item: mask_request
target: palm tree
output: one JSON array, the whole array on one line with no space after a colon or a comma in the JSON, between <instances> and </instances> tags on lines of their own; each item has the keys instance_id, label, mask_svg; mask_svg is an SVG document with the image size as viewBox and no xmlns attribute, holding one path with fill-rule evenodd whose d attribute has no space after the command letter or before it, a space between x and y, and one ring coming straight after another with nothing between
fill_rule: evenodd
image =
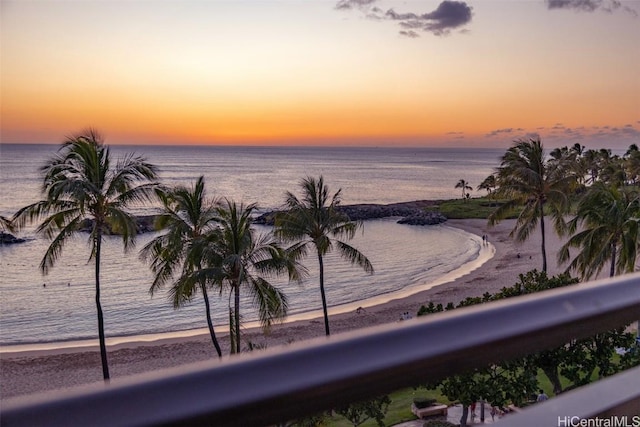
<instances>
[{"instance_id":1,"label":"palm tree","mask_svg":"<svg viewBox=\"0 0 640 427\"><path fill-rule=\"evenodd\" d=\"M28 220L33 221L45 217L37 232L52 240L40 264L41 271L45 274L53 267L68 240L82 229L86 219L91 220L89 240L92 248L90 259L95 260L95 299L97 311L100 349L104 381L110 380L106 349L103 315L100 300L100 274L101 246L104 234L113 232L121 235L125 251L135 244L136 226L135 218L125 210L130 203L148 201L156 185L152 181L157 178L156 168L142 158L129 154L112 166L109 149L95 130L88 131L68 138L61 146L57 154L40 169L43 179L43 191L45 199L18 210L14 218L20 227Z\"/></svg>"},{"instance_id":2,"label":"palm tree","mask_svg":"<svg viewBox=\"0 0 640 427\"><path fill-rule=\"evenodd\" d=\"M342 257L351 263L360 266L368 273L373 274L374 270L372 264L360 251L339 239L351 240L357 231L362 227L362 222L351 222L348 217L337 209L341 198L341 189L331 197L321 175L317 180L311 177L304 178L300 184L302 191L302 198L300 199L290 192L286 192L286 199L285 203L286 211L276 216L276 225L275 234L284 241L297 242L289 249L295 254L306 255L310 244L315 247L319 265L319 277L326 336L330 334L327 306L324 283L324 256L336 247Z\"/></svg>"},{"instance_id":3,"label":"palm tree","mask_svg":"<svg viewBox=\"0 0 640 427\"><path fill-rule=\"evenodd\" d=\"M517 219L516 224L510 235L518 241L525 241L533 230L540 226L541 234L542 270L546 272L547 268L547 263L545 237L545 207L551 213L556 231L561 234L564 230L564 222L563 217L569 206L569 201L566 195L575 181L575 175L567 173L566 168L556 167L554 163L546 162L543 146L539 139L519 140L504 154L501 160L501 165L497 170L498 194L508 200L489 216L489 224L494 225L511 213L516 206L523 206Z\"/></svg>"},{"instance_id":4,"label":"palm tree","mask_svg":"<svg viewBox=\"0 0 640 427\"><path fill-rule=\"evenodd\" d=\"M599 164L598 166L599 158L599 153L597 150L589 149L584 152L581 158L582 167L589 177L587 180L589 184L593 184L597 181L599 173Z\"/></svg>"},{"instance_id":5,"label":"palm tree","mask_svg":"<svg viewBox=\"0 0 640 427\"><path fill-rule=\"evenodd\" d=\"M468 196L468 191L470 191L473 189L466 180L462 179L460 179L454 188L461 188L462 190L462 199L465 200Z\"/></svg>"},{"instance_id":6,"label":"palm tree","mask_svg":"<svg viewBox=\"0 0 640 427\"><path fill-rule=\"evenodd\" d=\"M477 188L477 190L486 190L488 193L489 197L491 197L493 191L497 186L497 182L496 177L493 173L485 178Z\"/></svg>"},{"instance_id":7,"label":"palm tree","mask_svg":"<svg viewBox=\"0 0 640 427\"><path fill-rule=\"evenodd\" d=\"M206 280L192 281L176 280L175 275L181 278L188 276L194 271L202 267L208 254L207 247L210 242L210 234L218 228L215 221L216 209L216 201L208 198L205 189L204 177L200 176L193 187L178 186L169 190L157 191L163 206L163 213L158 216L156 222L156 228L166 230L166 233L153 239L141 251L141 258L150 261L150 267L156 276L149 290L152 295L165 284L173 280L169 294L175 309L193 300L199 290L202 294L205 305L206 319L212 342L219 357L223 355L216 337L211 316L211 311Z\"/></svg>"},{"instance_id":8,"label":"palm tree","mask_svg":"<svg viewBox=\"0 0 640 427\"><path fill-rule=\"evenodd\" d=\"M632 185L637 185L640 179L640 151L636 144L631 144L628 149L623 158L625 172L628 179Z\"/></svg>"},{"instance_id":9,"label":"palm tree","mask_svg":"<svg viewBox=\"0 0 640 427\"><path fill-rule=\"evenodd\" d=\"M213 246L214 256L208 259L208 264L195 273L195 277L205 277L223 288L229 288L229 298L233 297L233 307L230 306L230 334L232 341L232 352L241 352L240 325L241 327L240 304L241 289L247 291L257 306L261 325L266 332L274 322L285 318L288 310L287 296L267 279L288 272L289 279L300 281L303 271L296 260L275 241L273 234L257 234L252 225L252 218L257 205L251 204L247 206L225 199L216 209L216 218L219 228L219 235Z\"/></svg>"},{"instance_id":10,"label":"palm tree","mask_svg":"<svg viewBox=\"0 0 640 427\"><path fill-rule=\"evenodd\" d=\"M620 188L599 182L591 187L578 204L575 217L568 224L568 231L573 235L561 249L558 255L558 262L567 262L570 258L570 247L580 248L578 255L572 260L567 269L578 271L582 278L588 279L600 273L608 261L610 262L609 276L613 277L616 273L632 272L635 268L639 238L640 208L640 195L636 189ZM574 235L579 226L582 230Z\"/></svg>"}]
</instances>

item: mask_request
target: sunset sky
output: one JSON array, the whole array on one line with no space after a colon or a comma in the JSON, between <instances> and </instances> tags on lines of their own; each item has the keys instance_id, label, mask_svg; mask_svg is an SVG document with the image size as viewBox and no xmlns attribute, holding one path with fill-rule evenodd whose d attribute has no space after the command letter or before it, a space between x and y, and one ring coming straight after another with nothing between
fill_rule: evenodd
<instances>
[{"instance_id":1,"label":"sunset sky","mask_svg":"<svg viewBox=\"0 0 640 427\"><path fill-rule=\"evenodd\" d=\"M472 1L302 0L164 1L1 1L1 143L59 143L66 135L94 126L113 144L249 144L482 146L507 147L514 139L538 133L547 146L582 144L590 148L621 148L640 141L640 1L586 0Z\"/></svg>"}]
</instances>

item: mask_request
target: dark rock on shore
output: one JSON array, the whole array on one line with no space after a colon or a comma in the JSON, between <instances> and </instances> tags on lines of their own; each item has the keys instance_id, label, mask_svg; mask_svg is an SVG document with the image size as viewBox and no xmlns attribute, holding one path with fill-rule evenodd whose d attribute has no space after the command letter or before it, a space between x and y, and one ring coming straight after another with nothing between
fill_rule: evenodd
<instances>
[{"instance_id":1,"label":"dark rock on shore","mask_svg":"<svg viewBox=\"0 0 640 427\"><path fill-rule=\"evenodd\" d=\"M137 233L145 233L155 231L155 226L154 226L156 215L145 215L136 217ZM81 225L80 231L86 232L90 232L93 225L93 220L89 219L85 219ZM118 235L112 230L108 230L107 235Z\"/></svg>"},{"instance_id":2,"label":"dark rock on shore","mask_svg":"<svg viewBox=\"0 0 640 427\"><path fill-rule=\"evenodd\" d=\"M14 235L8 233L2 232L0 232L0 244L12 244L21 243L25 242L25 239L15 237Z\"/></svg>"},{"instance_id":3,"label":"dark rock on shore","mask_svg":"<svg viewBox=\"0 0 640 427\"><path fill-rule=\"evenodd\" d=\"M441 214L434 212L424 212L423 212L405 217L397 222L399 224L418 225L422 226L427 225L434 225L442 223L448 219Z\"/></svg>"},{"instance_id":4,"label":"dark rock on shore","mask_svg":"<svg viewBox=\"0 0 640 427\"><path fill-rule=\"evenodd\" d=\"M385 205L377 204L363 204L339 206L338 210L346 214L350 220L355 221L393 217L404 217L397 223L415 225L431 225L440 224L448 219L441 214L433 212L426 212L424 208L437 204L437 201L425 201L418 201L398 203ZM275 210L264 214L256 218L255 222L259 224L269 225L273 225L276 213Z\"/></svg>"}]
</instances>

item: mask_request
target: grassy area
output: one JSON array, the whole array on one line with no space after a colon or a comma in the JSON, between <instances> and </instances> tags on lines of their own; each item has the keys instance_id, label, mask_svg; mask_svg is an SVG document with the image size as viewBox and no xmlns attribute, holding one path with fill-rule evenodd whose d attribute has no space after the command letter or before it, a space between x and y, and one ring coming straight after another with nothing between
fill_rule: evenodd
<instances>
[{"instance_id":1,"label":"grassy area","mask_svg":"<svg viewBox=\"0 0 640 427\"><path fill-rule=\"evenodd\" d=\"M453 219L487 219L492 212L505 201L492 199L487 197L479 197L481 198L459 199L443 200L438 204L425 210L439 212L448 218ZM514 212L509 218L513 218L517 217L518 212Z\"/></svg>"},{"instance_id":2,"label":"grassy area","mask_svg":"<svg viewBox=\"0 0 640 427\"><path fill-rule=\"evenodd\" d=\"M408 388L390 394L391 403L384 421L387 426L392 426L406 421L415 420L416 418L411 412L410 408L414 398L430 398L435 399L439 402L446 404L450 403L447 398L443 396L438 390L426 390L423 388L416 389ZM350 427L351 425L348 421L339 415L336 415L327 421L326 425L333 427ZM375 421L369 420L361 425L363 427L377 427Z\"/></svg>"}]
</instances>

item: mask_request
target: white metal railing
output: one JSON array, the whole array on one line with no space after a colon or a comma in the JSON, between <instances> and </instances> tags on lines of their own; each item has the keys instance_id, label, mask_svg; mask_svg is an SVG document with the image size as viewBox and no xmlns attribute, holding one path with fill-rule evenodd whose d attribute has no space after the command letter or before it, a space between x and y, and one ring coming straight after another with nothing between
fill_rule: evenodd
<instances>
[{"instance_id":1,"label":"white metal railing","mask_svg":"<svg viewBox=\"0 0 640 427\"><path fill-rule=\"evenodd\" d=\"M56 396L33 396L7 401L0 412L1 426L146 426L165 425L252 426L269 425L311 414L349 402L362 400L422 382L433 381L474 368L555 347L575 338L583 338L630 323L640 317L640 274L635 274L612 279L587 283L427 316L398 324L388 325L234 357L222 362L212 361L112 381L110 385L79 388ZM499 422L506 426L563 426L561 417L586 417L616 415L627 415L631 424L635 415L640 415L640 367L552 399Z\"/></svg>"}]
</instances>

